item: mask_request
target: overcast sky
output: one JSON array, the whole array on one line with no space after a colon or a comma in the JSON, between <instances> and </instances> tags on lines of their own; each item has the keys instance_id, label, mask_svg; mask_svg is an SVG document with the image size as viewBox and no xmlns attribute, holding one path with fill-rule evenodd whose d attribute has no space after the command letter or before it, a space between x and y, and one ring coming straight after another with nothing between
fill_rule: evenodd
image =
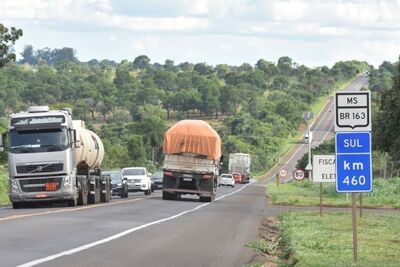
<instances>
[{"instance_id":1,"label":"overcast sky","mask_svg":"<svg viewBox=\"0 0 400 267\"><path fill-rule=\"evenodd\" d=\"M290 56L295 62L312 67L326 65L330 66L337 61L354 59L367 61L377 66L385 60L397 61L400 51L400 0L354 0L344 1L322 0L155 0L0 0L0 22L8 27L12 26L21 28L24 34L15 47L17 54L21 53L24 45L31 44L35 49L71 47L75 49L78 57L83 62L94 58L114 60L118 62L125 58L131 61L139 55L147 55L154 62L164 63L165 59L173 59L176 64L187 61L194 63L203 62L213 65L224 63L235 65L246 63L254 64L261 58L276 62L280 56Z\"/></svg>"}]
</instances>

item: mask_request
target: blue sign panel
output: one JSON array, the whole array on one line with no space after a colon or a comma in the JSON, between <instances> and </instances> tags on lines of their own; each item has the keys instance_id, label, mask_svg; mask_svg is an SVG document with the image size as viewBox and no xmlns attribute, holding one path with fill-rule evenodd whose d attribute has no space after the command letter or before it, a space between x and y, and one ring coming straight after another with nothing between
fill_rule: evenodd
<instances>
[{"instance_id":1,"label":"blue sign panel","mask_svg":"<svg viewBox=\"0 0 400 267\"><path fill-rule=\"evenodd\" d=\"M371 144L371 136L370 132L337 132L335 138L336 136L336 186L337 192L372 192L372 177Z\"/></svg>"}]
</instances>

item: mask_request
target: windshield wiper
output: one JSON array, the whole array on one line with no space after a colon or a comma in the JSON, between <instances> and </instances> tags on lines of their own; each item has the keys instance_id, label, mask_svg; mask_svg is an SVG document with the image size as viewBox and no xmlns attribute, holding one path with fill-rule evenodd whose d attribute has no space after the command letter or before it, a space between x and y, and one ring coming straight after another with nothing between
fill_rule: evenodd
<instances>
[{"instance_id":1,"label":"windshield wiper","mask_svg":"<svg viewBox=\"0 0 400 267\"><path fill-rule=\"evenodd\" d=\"M34 146L30 144L24 144L26 145L21 145L13 146L12 145L11 150L17 150L23 152L32 152L36 146Z\"/></svg>"},{"instance_id":2,"label":"windshield wiper","mask_svg":"<svg viewBox=\"0 0 400 267\"><path fill-rule=\"evenodd\" d=\"M48 153L49 152L54 151L61 151L63 150L61 146L57 145L49 144L41 144L41 146L39 147L43 148L47 148Z\"/></svg>"}]
</instances>

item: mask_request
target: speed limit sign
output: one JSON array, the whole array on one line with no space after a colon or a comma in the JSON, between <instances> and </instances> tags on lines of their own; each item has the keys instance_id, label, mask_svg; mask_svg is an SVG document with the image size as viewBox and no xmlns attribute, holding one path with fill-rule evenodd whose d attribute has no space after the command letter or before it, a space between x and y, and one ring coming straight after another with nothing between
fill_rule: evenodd
<instances>
[{"instance_id":1,"label":"speed limit sign","mask_svg":"<svg viewBox=\"0 0 400 267\"><path fill-rule=\"evenodd\" d=\"M285 178L287 175L287 171L283 169L281 169L279 173L279 174L281 178Z\"/></svg>"},{"instance_id":2,"label":"speed limit sign","mask_svg":"<svg viewBox=\"0 0 400 267\"><path fill-rule=\"evenodd\" d=\"M298 181L301 181L305 176L304 171L301 169L296 169L293 173L293 178Z\"/></svg>"}]
</instances>

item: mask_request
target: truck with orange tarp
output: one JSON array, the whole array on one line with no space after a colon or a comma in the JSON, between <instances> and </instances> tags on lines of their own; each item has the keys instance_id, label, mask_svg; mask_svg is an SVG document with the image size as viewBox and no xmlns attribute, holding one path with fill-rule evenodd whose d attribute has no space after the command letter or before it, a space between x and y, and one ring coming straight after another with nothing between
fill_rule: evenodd
<instances>
[{"instance_id":1,"label":"truck with orange tarp","mask_svg":"<svg viewBox=\"0 0 400 267\"><path fill-rule=\"evenodd\" d=\"M217 184L217 178L219 174L219 167L222 160L221 151L221 140L218 134L207 122L200 120L182 120L177 123L168 129L164 136L163 150L165 155L164 159L163 170L164 174L163 179L163 199L172 200L179 198L185 194L198 195L201 202L210 202L214 201Z\"/></svg>"}]
</instances>

